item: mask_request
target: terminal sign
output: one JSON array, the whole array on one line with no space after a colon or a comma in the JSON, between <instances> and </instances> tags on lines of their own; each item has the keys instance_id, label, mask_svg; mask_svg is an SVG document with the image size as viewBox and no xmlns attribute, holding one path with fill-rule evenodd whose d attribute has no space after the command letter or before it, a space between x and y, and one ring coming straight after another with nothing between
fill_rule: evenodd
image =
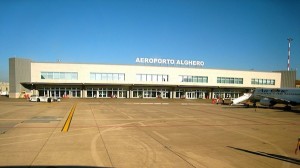
<instances>
[{"instance_id":1,"label":"terminal sign","mask_svg":"<svg viewBox=\"0 0 300 168\"><path fill-rule=\"evenodd\" d=\"M181 66L192 66L203 67L204 65L204 61L188 60L182 60L170 59L154 58L136 58L136 63L149 64L162 64L166 65Z\"/></svg>"}]
</instances>

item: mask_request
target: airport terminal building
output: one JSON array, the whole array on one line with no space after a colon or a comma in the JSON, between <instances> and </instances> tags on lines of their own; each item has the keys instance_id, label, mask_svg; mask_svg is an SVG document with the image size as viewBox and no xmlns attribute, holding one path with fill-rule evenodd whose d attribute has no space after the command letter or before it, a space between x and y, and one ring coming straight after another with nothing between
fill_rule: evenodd
<instances>
[{"instance_id":1,"label":"airport terminal building","mask_svg":"<svg viewBox=\"0 0 300 168\"><path fill-rule=\"evenodd\" d=\"M200 61L177 61L182 65L178 66L174 60L166 59L159 59L137 58L137 64L127 65L100 64L88 63L73 63L51 62L35 62L29 59L19 58L9 58L9 98L22 98L26 95L54 96L69 98L141 98L198 99L225 98L236 98L254 88L270 88L295 87L296 71L280 71L268 72L248 70L237 70L209 69L201 67L204 63ZM156 64L145 64L152 63L156 60Z\"/></svg>"}]
</instances>

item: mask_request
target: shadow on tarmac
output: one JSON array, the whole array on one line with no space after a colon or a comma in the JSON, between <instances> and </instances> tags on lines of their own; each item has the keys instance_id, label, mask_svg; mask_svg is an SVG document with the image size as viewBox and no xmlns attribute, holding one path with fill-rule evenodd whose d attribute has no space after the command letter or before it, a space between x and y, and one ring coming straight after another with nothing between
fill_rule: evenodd
<instances>
[{"instance_id":1,"label":"shadow on tarmac","mask_svg":"<svg viewBox=\"0 0 300 168\"><path fill-rule=\"evenodd\" d=\"M231 106L231 105L226 104L222 107L227 108L251 108L256 110L261 109L273 109L275 113L276 112L290 112L300 114L300 108L298 107L292 107L292 110L287 110L283 107L279 106L275 106L271 108L265 106L261 106L253 107L252 106L248 107L243 105L235 105Z\"/></svg>"},{"instance_id":2,"label":"shadow on tarmac","mask_svg":"<svg viewBox=\"0 0 300 168\"><path fill-rule=\"evenodd\" d=\"M256 152L244 149L228 146L226 147L230 148L244 152L256 155L265 157L274 159L283 161L291 163L298 165L300 165L300 160L298 159L288 157L280 155L267 153L266 152L262 152L258 151Z\"/></svg>"}]
</instances>

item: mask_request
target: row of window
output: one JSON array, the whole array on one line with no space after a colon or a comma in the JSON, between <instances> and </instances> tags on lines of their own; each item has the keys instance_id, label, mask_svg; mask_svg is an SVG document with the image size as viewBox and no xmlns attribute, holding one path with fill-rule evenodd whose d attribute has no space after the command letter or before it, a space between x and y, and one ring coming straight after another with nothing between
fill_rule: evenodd
<instances>
[{"instance_id":1,"label":"row of window","mask_svg":"<svg viewBox=\"0 0 300 168\"><path fill-rule=\"evenodd\" d=\"M208 77L206 76L192 76L182 75L179 77L179 81L181 82L185 82L200 83L208 83Z\"/></svg>"},{"instance_id":2,"label":"row of window","mask_svg":"<svg viewBox=\"0 0 300 168\"><path fill-rule=\"evenodd\" d=\"M168 82L169 78L168 79L168 75L160 74L136 74L136 81L151 82Z\"/></svg>"},{"instance_id":3,"label":"row of window","mask_svg":"<svg viewBox=\"0 0 300 168\"><path fill-rule=\"evenodd\" d=\"M258 85L275 85L275 80L273 79L264 79L252 78L251 80L251 84Z\"/></svg>"},{"instance_id":4,"label":"row of window","mask_svg":"<svg viewBox=\"0 0 300 168\"><path fill-rule=\"evenodd\" d=\"M94 72L90 73L90 80L101 81L125 81L125 74L123 73L99 73ZM41 72L41 79L51 79L72 80L78 80L78 73L76 72ZM169 76L164 74L136 74L136 81L149 82L168 82L169 80ZM201 83L208 83L208 77L206 76L196 76L181 75L179 76L179 80L180 82ZM217 83L224 84L243 84L243 78L223 77L217 77ZM273 79L266 79L252 78L251 80L251 84L256 85L275 85L275 80Z\"/></svg>"},{"instance_id":5,"label":"row of window","mask_svg":"<svg viewBox=\"0 0 300 168\"><path fill-rule=\"evenodd\" d=\"M87 97L100 98L126 98L127 96L127 90L123 88L88 88L87 91Z\"/></svg>"},{"instance_id":6,"label":"row of window","mask_svg":"<svg viewBox=\"0 0 300 168\"><path fill-rule=\"evenodd\" d=\"M103 81L125 81L125 74L123 73L90 73L90 80Z\"/></svg>"},{"instance_id":7,"label":"row of window","mask_svg":"<svg viewBox=\"0 0 300 168\"><path fill-rule=\"evenodd\" d=\"M75 88L65 87L55 87L49 88L44 87L36 89L38 90L38 94L39 96L43 96L60 97L81 97L81 89L79 88L73 87Z\"/></svg>"},{"instance_id":8,"label":"row of window","mask_svg":"<svg viewBox=\"0 0 300 168\"><path fill-rule=\"evenodd\" d=\"M225 77L217 77L217 83L228 84L243 84L243 78L239 78Z\"/></svg>"},{"instance_id":9,"label":"row of window","mask_svg":"<svg viewBox=\"0 0 300 168\"><path fill-rule=\"evenodd\" d=\"M78 73L76 72L41 72L41 79L54 79L69 80L78 80Z\"/></svg>"}]
</instances>

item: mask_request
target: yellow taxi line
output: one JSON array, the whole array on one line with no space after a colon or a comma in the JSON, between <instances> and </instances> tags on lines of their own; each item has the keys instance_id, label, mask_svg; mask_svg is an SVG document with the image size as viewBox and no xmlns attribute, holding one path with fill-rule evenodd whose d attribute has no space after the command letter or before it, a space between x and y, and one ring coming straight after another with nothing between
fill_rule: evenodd
<instances>
[{"instance_id":1,"label":"yellow taxi line","mask_svg":"<svg viewBox=\"0 0 300 168\"><path fill-rule=\"evenodd\" d=\"M70 111L69 115L61 131L62 132L68 132L72 119L72 118L74 114L74 110L75 112L76 106L78 104L74 104Z\"/></svg>"}]
</instances>

